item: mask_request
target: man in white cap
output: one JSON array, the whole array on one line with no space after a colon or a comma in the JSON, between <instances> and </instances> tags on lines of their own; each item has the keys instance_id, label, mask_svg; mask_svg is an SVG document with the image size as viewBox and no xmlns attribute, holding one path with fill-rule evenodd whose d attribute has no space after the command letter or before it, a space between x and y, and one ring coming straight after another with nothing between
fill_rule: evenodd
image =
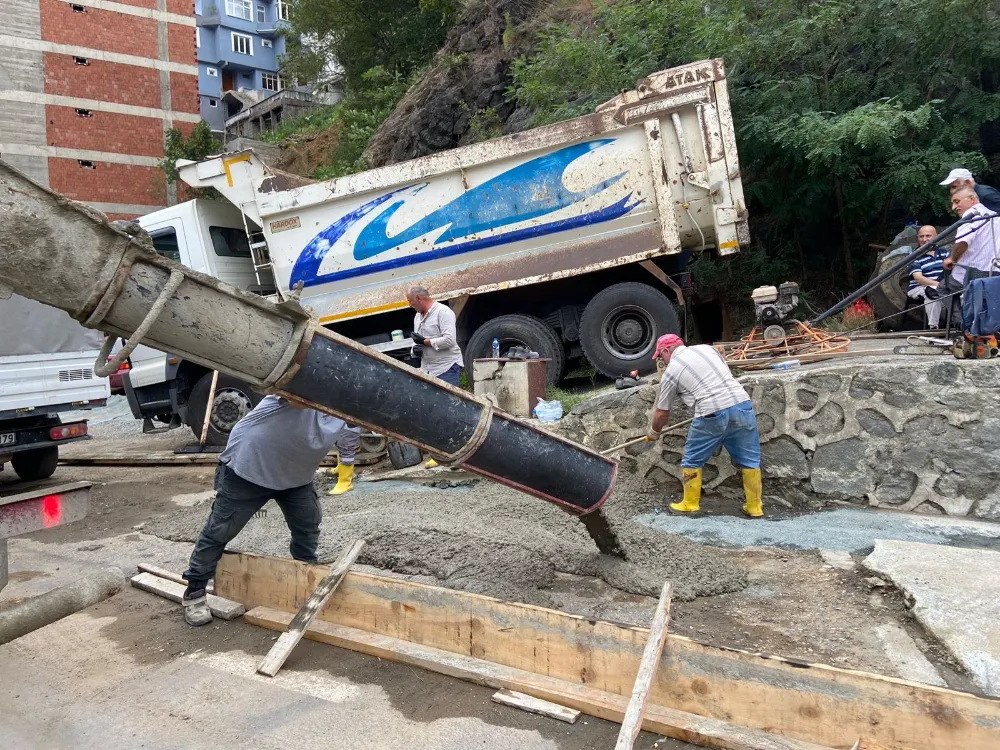
<instances>
[{"instance_id":1,"label":"man in white cap","mask_svg":"<svg viewBox=\"0 0 1000 750\"><path fill-rule=\"evenodd\" d=\"M961 188L968 187L974 190L978 198L978 202L994 213L1000 213L1000 191L990 186L976 183L972 174L967 168L954 168L939 185L948 187L952 196Z\"/></svg>"},{"instance_id":2,"label":"man in white cap","mask_svg":"<svg viewBox=\"0 0 1000 750\"><path fill-rule=\"evenodd\" d=\"M700 509L703 466L720 446L724 446L729 453L733 463L741 468L746 501L742 511L753 519L763 516L760 462L761 452L756 416L749 396L744 388L737 382L720 354L708 345L685 346L678 335L666 334L657 339L654 359L666 365L647 438L654 442L667 425L674 398L678 395L686 405L693 408L695 417L689 429L681 465L683 501L669 505L671 510L682 513L694 513Z\"/></svg>"}]
</instances>

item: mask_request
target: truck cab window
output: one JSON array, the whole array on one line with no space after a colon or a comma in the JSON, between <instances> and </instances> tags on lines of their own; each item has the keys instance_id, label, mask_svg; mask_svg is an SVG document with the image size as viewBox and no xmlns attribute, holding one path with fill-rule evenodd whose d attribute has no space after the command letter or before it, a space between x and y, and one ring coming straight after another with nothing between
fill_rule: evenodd
<instances>
[{"instance_id":1,"label":"truck cab window","mask_svg":"<svg viewBox=\"0 0 1000 750\"><path fill-rule=\"evenodd\" d=\"M155 230L151 235L155 251L160 255L178 263L182 262L179 247L176 231L172 229Z\"/></svg>"},{"instance_id":2,"label":"truck cab window","mask_svg":"<svg viewBox=\"0 0 1000 750\"><path fill-rule=\"evenodd\" d=\"M251 251L246 233L241 229L217 226L210 226L209 230L212 242L216 255L220 257L251 257Z\"/></svg>"}]
</instances>

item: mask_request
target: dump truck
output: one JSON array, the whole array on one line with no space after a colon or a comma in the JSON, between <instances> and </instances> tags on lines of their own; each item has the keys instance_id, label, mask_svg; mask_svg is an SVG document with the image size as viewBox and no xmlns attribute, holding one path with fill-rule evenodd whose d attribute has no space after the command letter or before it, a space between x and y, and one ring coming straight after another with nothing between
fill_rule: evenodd
<instances>
[{"instance_id":1,"label":"dump truck","mask_svg":"<svg viewBox=\"0 0 1000 750\"><path fill-rule=\"evenodd\" d=\"M617 378L632 371L651 372L654 343L660 334L681 332L680 315L692 286L687 268L693 253L732 254L750 241L723 62L707 60L652 74L590 115L324 182L312 183L270 170L252 151L225 154L199 162L178 162L180 178L194 189L214 189L225 201L192 201L139 219L162 255L249 291L297 299L324 326L376 350L398 357L408 354L413 317L404 298L409 287L421 285L455 311L467 369L474 359L489 356L495 338L502 353L519 344L549 360L548 381L559 381L570 359L582 354L603 374ZM168 424L182 422L201 434L204 415L211 414L209 441L219 442L259 396L233 378L222 381L210 411L207 402L211 372L173 356L135 363L125 386L135 416Z\"/></svg>"},{"instance_id":2,"label":"dump truck","mask_svg":"<svg viewBox=\"0 0 1000 750\"><path fill-rule=\"evenodd\" d=\"M142 344L242 380L259 393L275 393L299 405L328 413L392 438L409 442L445 463L461 467L557 505L580 516L601 550L624 555L600 508L613 490L618 463L585 447L514 418L466 392L323 327L293 299L276 303L174 262L155 252L148 234L110 225L104 215L56 194L0 160L0 297L15 293L67 312L85 326L107 334L93 366L97 376L111 373ZM118 338L129 342L108 360Z\"/></svg>"}]
</instances>

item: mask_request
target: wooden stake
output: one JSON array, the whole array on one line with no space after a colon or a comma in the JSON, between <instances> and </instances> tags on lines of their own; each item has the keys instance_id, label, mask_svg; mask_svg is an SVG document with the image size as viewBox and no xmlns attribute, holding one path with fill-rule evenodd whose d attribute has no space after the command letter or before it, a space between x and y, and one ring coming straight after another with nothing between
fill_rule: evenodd
<instances>
[{"instance_id":1,"label":"wooden stake","mask_svg":"<svg viewBox=\"0 0 1000 750\"><path fill-rule=\"evenodd\" d=\"M181 584L161 578L148 572L144 572L133 576L130 580L132 586L160 596L177 603L183 603L183 595L187 584ZM240 603L209 594L206 599L211 612L214 616L224 620L232 620L243 615L245 611L244 606Z\"/></svg>"},{"instance_id":2,"label":"wooden stake","mask_svg":"<svg viewBox=\"0 0 1000 750\"><path fill-rule=\"evenodd\" d=\"M211 416L213 412L214 402L219 374L217 370L213 372L206 409L203 421L203 425L200 438L200 445L203 449L206 443Z\"/></svg>"},{"instance_id":3,"label":"wooden stake","mask_svg":"<svg viewBox=\"0 0 1000 750\"><path fill-rule=\"evenodd\" d=\"M259 666L256 672L272 677L276 675L294 648L302 638L309 626L328 601L366 544L363 540L357 540L343 552L328 574L319 584L293 618L287 631L281 635Z\"/></svg>"},{"instance_id":4,"label":"wooden stake","mask_svg":"<svg viewBox=\"0 0 1000 750\"><path fill-rule=\"evenodd\" d=\"M139 563L136 568L141 572L149 573L162 579L187 586L187 582L181 575L152 564L143 563ZM210 594L214 594L214 586L210 581L206 588L206 592Z\"/></svg>"},{"instance_id":5,"label":"wooden stake","mask_svg":"<svg viewBox=\"0 0 1000 750\"><path fill-rule=\"evenodd\" d=\"M616 744L616 750L632 750L635 739L642 727L642 719L649 696L654 673L659 664L667 633L672 587L667 581L663 587L640 663L634 687Z\"/></svg>"}]
</instances>

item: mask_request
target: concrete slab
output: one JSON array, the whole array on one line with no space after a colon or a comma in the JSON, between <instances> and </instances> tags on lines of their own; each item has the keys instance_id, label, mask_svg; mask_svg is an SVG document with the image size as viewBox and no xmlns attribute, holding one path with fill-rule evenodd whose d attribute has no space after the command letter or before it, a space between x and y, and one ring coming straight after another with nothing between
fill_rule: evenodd
<instances>
[{"instance_id":1,"label":"concrete slab","mask_svg":"<svg viewBox=\"0 0 1000 750\"><path fill-rule=\"evenodd\" d=\"M892 539L933 544L960 545L1000 550L1000 524L964 518L915 514L884 510L839 509L773 520L754 520L727 515L699 516L692 517L661 513L639 515L636 521L661 531L685 535L702 543L738 547L776 547L788 549L812 549L839 552L867 552L873 548L877 539Z\"/></svg>"},{"instance_id":2,"label":"concrete slab","mask_svg":"<svg viewBox=\"0 0 1000 750\"><path fill-rule=\"evenodd\" d=\"M880 641L887 656L893 663L899 676L906 680L943 687L949 687L936 669L923 654L915 642L903 628L895 623L886 623L875 628L874 632Z\"/></svg>"},{"instance_id":3,"label":"concrete slab","mask_svg":"<svg viewBox=\"0 0 1000 750\"><path fill-rule=\"evenodd\" d=\"M1000 552L899 541L878 540L873 553L866 558L863 565L872 571L886 577L914 600L913 613L924 628L937 637L970 674L985 694L1000 696L1000 580L996 572L1000 567Z\"/></svg>"}]
</instances>

